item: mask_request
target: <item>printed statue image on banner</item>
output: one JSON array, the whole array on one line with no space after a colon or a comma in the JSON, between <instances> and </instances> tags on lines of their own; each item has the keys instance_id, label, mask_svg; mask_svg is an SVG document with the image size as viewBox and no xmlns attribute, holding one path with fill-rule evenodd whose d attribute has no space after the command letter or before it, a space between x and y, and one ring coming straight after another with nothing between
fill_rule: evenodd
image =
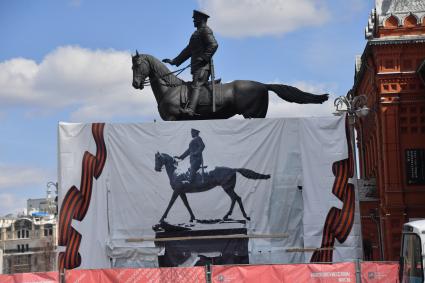
<instances>
[{"instance_id":1,"label":"printed statue image on banner","mask_svg":"<svg viewBox=\"0 0 425 283\"><path fill-rule=\"evenodd\" d=\"M349 157L344 117L326 117L322 118L302 118L198 121L125 124L105 124L103 134L107 157L100 177L92 179L92 188L87 213L82 220L75 219L69 222L73 230L82 235L76 253L82 257L78 268L183 266L202 265L209 262L216 264L296 263L325 258L334 261L357 257L360 252L360 236L358 220L349 193L336 191L335 183L338 178L333 171L336 165ZM91 124L75 124L61 123L59 127L60 205L72 186L79 188L82 183L82 163L85 152L95 154L101 144L94 138ZM348 215L344 237L334 238L329 244L323 228L328 224L328 214L345 212L340 215ZM332 244L332 253L312 255L311 248L320 248ZM301 253L287 251L301 248Z\"/></svg>"}]
</instances>

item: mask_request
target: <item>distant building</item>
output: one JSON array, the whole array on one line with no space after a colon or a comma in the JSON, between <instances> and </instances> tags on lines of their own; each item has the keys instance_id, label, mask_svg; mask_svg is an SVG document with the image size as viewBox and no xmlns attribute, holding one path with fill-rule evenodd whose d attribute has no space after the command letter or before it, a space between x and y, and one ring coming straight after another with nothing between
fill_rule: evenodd
<instances>
[{"instance_id":1,"label":"distant building","mask_svg":"<svg viewBox=\"0 0 425 283\"><path fill-rule=\"evenodd\" d=\"M376 260L398 260L401 240L402 224L412 219L425 218L425 36L425 0L376 0L376 5L370 16L365 35L367 43L362 56L356 58L355 69L354 95L366 95L368 99L368 107L371 111L366 117L359 119L356 125L359 152L360 176L364 183L360 195L360 207L362 219L362 232L366 258Z\"/></svg>"},{"instance_id":2,"label":"distant building","mask_svg":"<svg viewBox=\"0 0 425 283\"><path fill-rule=\"evenodd\" d=\"M0 273L7 273L5 274L28 272L39 272L56 270L57 246L57 222L56 218L57 212L57 198L52 198L49 184L51 183L56 187L55 183L49 182L47 190L47 197L38 199L27 199L27 211L26 215L19 215L16 217L12 215L8 215L4 217L0 217Z\"/></svg>"},{"instance_id":3,"label":"distant building","mask_svg":"<svg viewBox=\"0 0 425 283\"><path fill-rule=\"evenodd\" d=\"M0 248L3 253L3 273L39 272L44 271L50 271L55 269L56 261L56 249L57 245L56 224L55 216L51 215L46 217L36 217L28 216L16 218L0 218Z\"/></svg>"},{"instance_id":4,"label":"distant building","mask_svg":"<svg viewBox=\"0 0 425 283\"><path fill-rule=\"evenodd\" d=\"M33 215L33 214L37 215L56 214L56 203L54 198L39 198L37 199L28 199L27 202L27 214L29 215Z\"/></svg>"}]
</instances>

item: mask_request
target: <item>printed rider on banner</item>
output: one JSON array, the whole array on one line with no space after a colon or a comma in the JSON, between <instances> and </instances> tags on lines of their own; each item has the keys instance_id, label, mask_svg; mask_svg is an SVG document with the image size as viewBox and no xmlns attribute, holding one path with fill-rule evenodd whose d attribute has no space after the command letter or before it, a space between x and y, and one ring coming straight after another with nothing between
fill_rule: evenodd
<instances>
[{"instance_id":1,"label":"printed rider on banner","mask_svg":"<svg viewBox=\"0 0 425 283\"><path fill-rule=\"evenodd\" d=\"M174 158L182 160L186 158L186 157L190 155L190 165L189 172L188 183L193 183L195 180L196 174L199 169L202 168L201 182L205 181L203 180L204 174L204 169L208 166L203 166L203 158L202 153L205 147L202 139L199 135L200 131L195 129L191 129L192 140L189 144L189 148L180 156L174 156Z\"/></svg>"}]
</instances>

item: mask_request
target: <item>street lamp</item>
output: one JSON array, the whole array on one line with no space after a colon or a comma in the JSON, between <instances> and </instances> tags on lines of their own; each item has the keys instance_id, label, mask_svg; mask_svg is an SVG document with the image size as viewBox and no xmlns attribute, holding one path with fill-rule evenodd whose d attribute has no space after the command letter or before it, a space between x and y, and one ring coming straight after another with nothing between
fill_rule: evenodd
<instances>
[{"instance_id":1,"label":"street lamp","mask_svg":"<svg viewBox=\"0 0 425 283\"><path fill-rule=\"evenodd\" d=\"M342 96L338 97L334 100L334 106L336 107L336 111L333 115L340 115L345 112L348 113L349 117L353 117L355 123L355 117L364 117L368 115L370 109L366 106L367 102L367 95L362 95L354 96L351 89L346 96Z\"/></svg>"},{"instance_id":2,"label":"street lamp","mask_svg":"<svg viewBox=\"0 0 425 283\"><path fill-rule=\"evenodd\" d=\"M353 154L354 164L354 172L353 181L355 184L355 189L356 199L359 200L359 191L357 179L358 179L357 172L357 157L355 139L355 132L354 130L357 117L364 117L368 115L370 109L366 106L367 104L367 95L362 95L354 96L353 90L349 90L346 96L342 96L338 97L334 100L334 105L337 111L332 114L339 116L343 114L343 113L347 113L349 124L349 128L351 139L351 146ZM361 226L361 221L359 222L360 226Z\"/></svg>"},{"instance_id":3,"label":"street lamp","mask_svg":"<svg viewBox=\"0 0 425 283\"><path fill-rule=\"evenodd\" d=\"M355 179L357 179L357 157L355 143L355 138L354 127L357 117L363 117L367 116L370 110L367 106L367 95L362 95L354 96L353 91L349 90L346 96L342 96L338 97L334 100L334 105L337 111L332 114L339 116L343 114L343 113L347 113L349 121L351 140L351 147L353 151L354 161L355 167L354 165L355 173Z\"/></svg>"},{"instance_id":4,"label":"street lamp","mask_svg":"<svg viewBox=\"0 0 425 283\"><path fill-rule=\"evenodd\" d=\"M48 212L56 215L57 213L57 202L58 188L58 184L59 183L50 181L46 184L47 190L47 194L48 208ZM55 193L56 195L55 200L52 200L51 195L52 190L51 188L52 186L55 187Z\"/></svg>"},{"instance_id":5,"label":"street lamp","mask_svg":"<svg viewBox=\"0 0 425 283\"><path fill-rule=\"evenodd\" d=\"M47 186L48 192L51 192L51 189L50 189L52 186L55 187L55 192L57 195L58 191L58 183L56 182L49 181L46 186Z\"/></svg>"}]
</instances>

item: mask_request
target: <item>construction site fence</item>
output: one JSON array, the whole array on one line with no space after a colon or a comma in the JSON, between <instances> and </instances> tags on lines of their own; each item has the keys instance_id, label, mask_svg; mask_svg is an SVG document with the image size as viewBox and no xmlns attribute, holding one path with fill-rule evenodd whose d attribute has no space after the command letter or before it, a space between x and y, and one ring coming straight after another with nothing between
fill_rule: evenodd
<instances>
[{"instance_id":1,"label":"construction site fence","mask_svg":"<svg viewBox=\"0 0 425 283\"><path fill-rule=\"evenodd\" d=\"M5 274L0 276L0 283L48 283L55 282L78 283L115 283L119 282L132 283L154 283L158 282L187 283L222 283L245 282L249 283L298 282L328 283L351 282L378 283L398 282L399 262L386 262L354 261L352 262L301 264L244 265L213 265L190 267L150 268L120 269L85 269L66 270L62 275L58 272L30 273Z\"/></svg>"}]
</instances>

